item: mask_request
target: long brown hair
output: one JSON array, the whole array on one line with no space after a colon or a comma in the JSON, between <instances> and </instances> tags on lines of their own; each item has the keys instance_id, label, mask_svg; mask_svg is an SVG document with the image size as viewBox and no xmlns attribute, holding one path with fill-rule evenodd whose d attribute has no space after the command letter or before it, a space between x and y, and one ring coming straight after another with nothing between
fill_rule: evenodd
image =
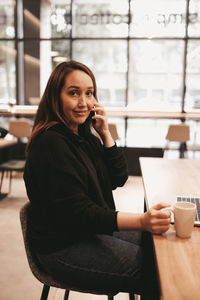
<instances>
[{"instance_id":1,"label":"long brown hair","mask_svg":"<svg viewBox=\"0 0 200 300\"><path fill-rule=\"evenodd\" d=\"M50 76L48 81L43 95L40 102L36 115L32 133L26 148L27 153L37 136L43 131L58 123L62 123L68 126L68 122L65 117L62 107L60 96L61 91L65 83L65 80L70 73L75 70L80 70L84 72L89 75L92 80L94 88L93 96L97 99L97 92L96 81L94 75L90 69L82 63L72 60L70 61L61 63L54 69ZM91 123L91 117L89 116L85 123L81 125L81 126L85 132L89 132Z\"/></svg>"}]
</instances>

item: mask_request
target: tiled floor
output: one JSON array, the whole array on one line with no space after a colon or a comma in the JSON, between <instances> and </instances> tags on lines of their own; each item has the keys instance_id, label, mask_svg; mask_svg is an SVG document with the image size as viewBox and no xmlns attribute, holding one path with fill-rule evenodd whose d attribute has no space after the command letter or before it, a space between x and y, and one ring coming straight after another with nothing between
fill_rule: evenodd
<instances>
[{"instance_id":1,"label":"tiled floor","mask_svg":"<svg viewBox=\"0 0 200 300\"><path fill-rule=\"evenodd\" d=\"M17 175L13 180L12 191L10 196L0 201L0 300L39 300L42 287L41 283L35 279L30 270L26 259L19 220L19 211L21 206L27 201L24 184L21 175ZM116 204L118 210L138 212L143 211L143 202L144 196L141 177L129 177L129 178L125 186L114 191L114 195ZM108 298L105 296L100 296L71 292L69 299L72 300L104 300ZM49 300L62 300L64 292L58 289L52 288L50 292ZM114 297L117 300L128 300L128 295L121 293ZM6 190L8 181L4 181L4 191Z\"/></svg>"}]
</instances>

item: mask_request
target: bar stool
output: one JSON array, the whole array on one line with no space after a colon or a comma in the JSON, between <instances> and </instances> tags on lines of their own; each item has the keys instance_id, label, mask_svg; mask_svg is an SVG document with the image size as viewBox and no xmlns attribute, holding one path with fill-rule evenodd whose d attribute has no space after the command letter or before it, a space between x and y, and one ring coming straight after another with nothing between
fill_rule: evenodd
<instances>
[{"instance_id":1,"label":"bar stool","mask_svg":"<svg viewBox=\"0 0 200 300\"><path fill-rule=\"evenodd\" d=\"M181 124L173 125L169 125L168 130L166 137L166 139L168 143L166 147L165 146L165 150L169 150L168 144L170 143L168 142L178 142L180 143L179 150L179 156L180 158L184 158L185 151L187 151L187 146L186 142L190 140L190 128L188 124L183 123Z\"/></svg>"}]
</instances>

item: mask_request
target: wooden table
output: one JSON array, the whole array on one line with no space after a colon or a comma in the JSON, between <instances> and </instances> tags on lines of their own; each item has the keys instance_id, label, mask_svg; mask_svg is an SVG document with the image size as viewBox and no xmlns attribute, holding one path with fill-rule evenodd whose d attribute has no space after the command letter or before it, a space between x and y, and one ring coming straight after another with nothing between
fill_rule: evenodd
<instances>
[{"instance_id":1,"label":"wooden table","mask_svg":"<svg viewBox=\"0 0 200 300\"><path fill-rule=\"evenodd\" d=\"M183 239L176 237L174 225L171 225L170 230L162 235L153 235L154 248L161 291L161 300L188 300L190 299L195 300L200 300L200 228L194 227L191 238L187 239ZM145 197L147 208L148 208L159 202L163 201L172 204L177 195L200 196L200 160L180 159L170 160L159 158L140 158L140 162L145 192Z\"/></svg>"}]
</instances>

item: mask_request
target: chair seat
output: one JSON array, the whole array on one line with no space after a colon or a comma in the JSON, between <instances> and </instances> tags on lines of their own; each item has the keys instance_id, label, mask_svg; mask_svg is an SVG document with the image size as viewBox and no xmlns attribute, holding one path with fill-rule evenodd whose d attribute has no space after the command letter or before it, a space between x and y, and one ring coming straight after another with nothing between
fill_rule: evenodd
<instances>
[{"instance_id":1,"label":"chair seat","mask_svg":"<svg viewBox=\"0 0 200 300\"><path fill-rule=\"evenodd\" d=\"M0 166L0 170L3 171L23 171L25 166L25 160L10 160L6 162L1 164Z\"/></svg>"}]
</instances>

